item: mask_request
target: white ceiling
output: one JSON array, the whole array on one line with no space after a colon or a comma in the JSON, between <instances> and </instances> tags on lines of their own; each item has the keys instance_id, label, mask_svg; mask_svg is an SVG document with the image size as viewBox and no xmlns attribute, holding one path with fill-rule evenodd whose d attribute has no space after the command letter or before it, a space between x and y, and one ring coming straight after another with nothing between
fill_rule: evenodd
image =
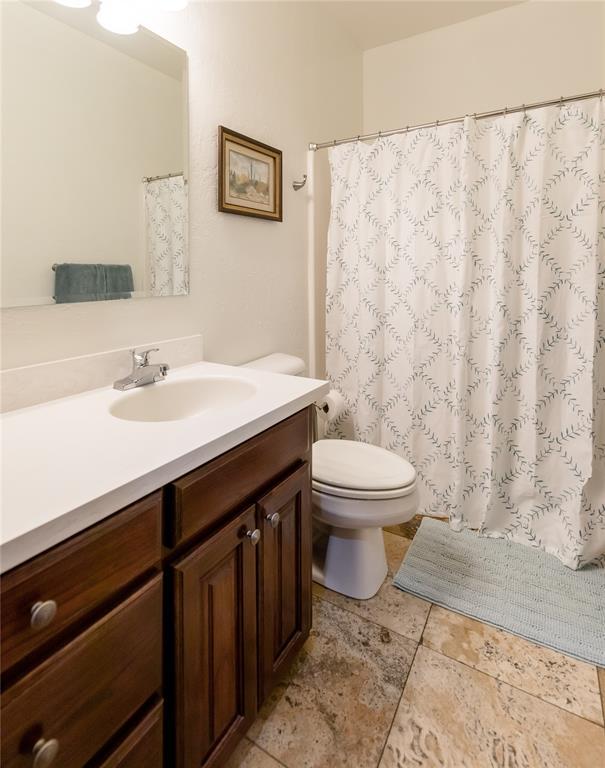
<instances>
[{"instance_id":1,"label":"white ceiling","mask_svg":"<svg viewBox=\"0 0 605 768\"><path fill-rule=\"evenodd\" d=\"M504 2L496 0L393 0L389 1L377 0L325 0L322 4L333 18L363 50L375 47L441 27L446 26L517 4L520 0Z\"/></svg>"},{"instance_id":2,"label":"white ceiling","mask_svg":"<svg viewBox=\"0 0 605 768\"><path fill-rule=\"evenodd\" d=\"M363 50L375 47L441 27L453 24L516 4L524 0L310 0L320 4L323 12L330 18L330 22L347 35ZM118 49L175 77L180 77L182 66L181 52L167 43L159 55L158 38L146 40L145 35L121 36L106 32L95 21L97 4L93 3L92 7L74 13L73 9L64 7L48 0L26 0L28 4ZM192 0L192 2L229 2L229 0ZM291 2L300 2L305 0L284 0ZM247 0L253 3L259 0Z\"/></svg>"}]
</instances>

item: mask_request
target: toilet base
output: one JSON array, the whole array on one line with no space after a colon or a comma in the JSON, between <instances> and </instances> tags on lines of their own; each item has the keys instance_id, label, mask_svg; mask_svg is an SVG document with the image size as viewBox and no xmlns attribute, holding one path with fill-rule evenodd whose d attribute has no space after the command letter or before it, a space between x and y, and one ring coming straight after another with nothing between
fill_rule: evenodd
<instances>
[{"instance_id":1,"label":"toilet base","mask_svg":"<svg viewBox=\"0 0 605 768\"><path fill-rule=\"evenodd\" d=\"M387 566L383 534L381 528L344 529L325 525L314 520L313 560L313 580L327 588L355 599L369 599L378 592L387 574Z\"/></svg>"}]
</instances>

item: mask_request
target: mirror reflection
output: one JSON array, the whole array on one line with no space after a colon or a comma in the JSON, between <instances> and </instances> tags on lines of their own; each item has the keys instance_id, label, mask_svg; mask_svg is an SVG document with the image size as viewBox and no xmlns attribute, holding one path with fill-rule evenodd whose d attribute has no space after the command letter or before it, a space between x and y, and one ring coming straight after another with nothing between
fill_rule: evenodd
<instances>
[{"instance_id":1,"label":"mirror reflection","mask_svg":"<svg viewBox=\"0 0 605 768\"><path fill-rule=\"evenodd\" d=\"M187 100L187 54L144 29L127 38L111 34L97 25L93 8L75 11L54 3L18 1L4 4L2 22L2 307L108 300L129 300L137 297L186 295L188 291Z\"/></svg>"}]
</instances>

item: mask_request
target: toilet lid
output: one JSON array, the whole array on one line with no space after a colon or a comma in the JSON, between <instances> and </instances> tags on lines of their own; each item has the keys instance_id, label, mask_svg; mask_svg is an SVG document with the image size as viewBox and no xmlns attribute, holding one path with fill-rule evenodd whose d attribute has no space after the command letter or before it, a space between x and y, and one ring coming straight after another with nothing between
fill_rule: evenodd
<instances>
[{"instance_id":1,"label":"toilet lid","mask_svg":"<svg viewBox=\"0 0 605 768\"><path fill-rule=\"evenodd\" d=\"M315 442L313 446L312 469L313 479L323 484L345 488L365 490L386 490L403 488L413 483L417 475L411 464L401 457L385 449L365 443L347 440L326 439Z\"/></svg>"}]
</instances>

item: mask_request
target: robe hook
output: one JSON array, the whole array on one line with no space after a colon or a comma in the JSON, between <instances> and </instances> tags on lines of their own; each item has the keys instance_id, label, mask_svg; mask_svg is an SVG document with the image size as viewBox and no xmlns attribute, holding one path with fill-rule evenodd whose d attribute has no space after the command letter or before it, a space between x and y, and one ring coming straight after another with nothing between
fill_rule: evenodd
<instances>
[{"instance_id":1,"label":"robe hook","mask_svg":"<svg viewBox=\"0 0 605 768\"><path fill-rule=\"evenodd\" d=\"M302 180L300 181L294 181L292 182L292 186L295 191L299 191L300 190L306 185L307 179L307 174L303 174Z\"/></svg>"}]
</instances>

